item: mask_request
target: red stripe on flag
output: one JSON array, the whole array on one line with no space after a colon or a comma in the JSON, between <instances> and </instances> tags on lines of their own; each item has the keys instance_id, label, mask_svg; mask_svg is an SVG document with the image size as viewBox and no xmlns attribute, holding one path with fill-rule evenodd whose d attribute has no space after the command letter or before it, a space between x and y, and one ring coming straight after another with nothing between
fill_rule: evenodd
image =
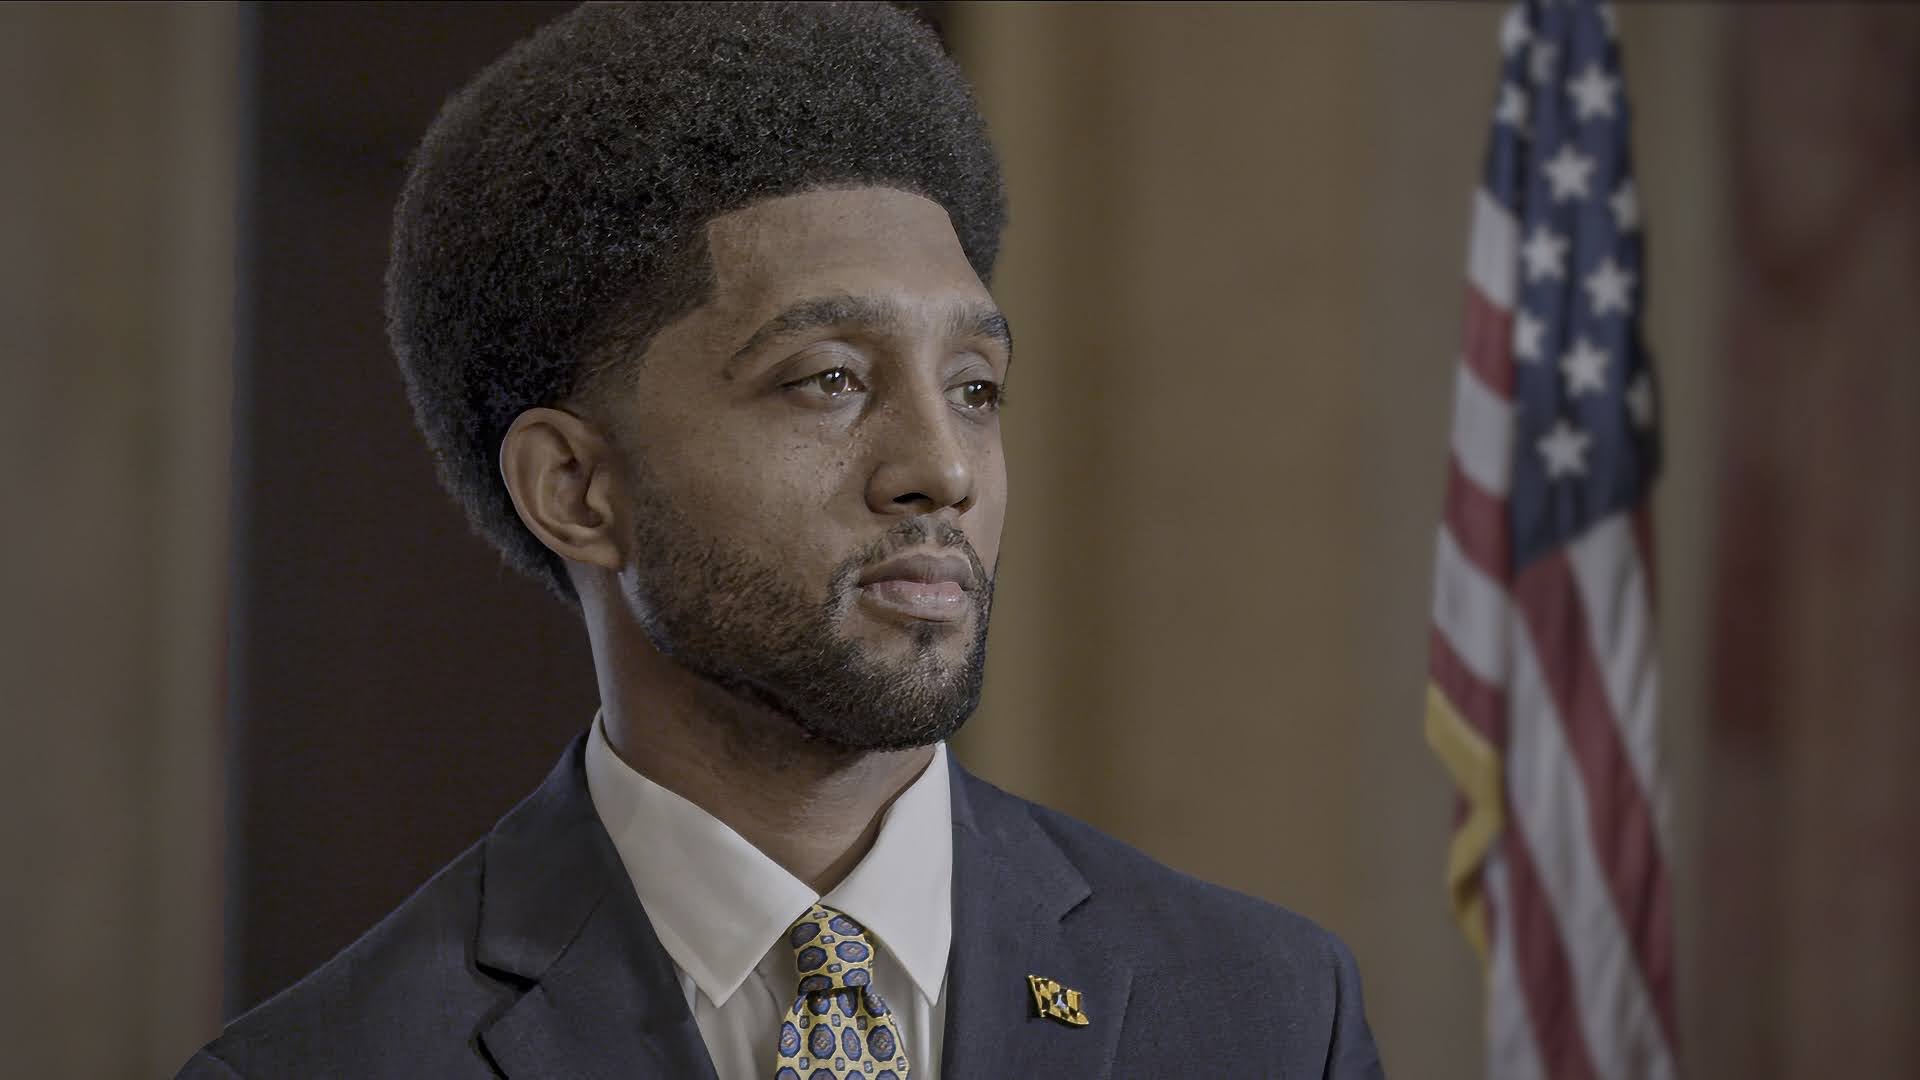
<instances>
[{"instance_id":1,"label":"red stripe on flag","mask_svg":"<svg viewBox=\"0 0 1920 1080\"><path fill-rule=\"evenodd\" d=\"M1524 838L1517 827L1504 829L1503 851L1507 858L1514 956L1528 1015L1547 1075L1557 1080L1591 1080L1597 1073L1579 1021L1577 996L1561 935ZM1507 810L1510 821L1515 811L1509 799Z\"/></svg>"},{"instance_id":2,"label":"red stripe on flag","mask_svg":"<svg viewBox=\"0 0 1920 1080\"><path fill-rule=\"evenodd\" d=\"M1629 937L1667 1046L1676 1045L1672 980L1672 918L1665 869L1659 851L1649 801L1633 771L1601 679L1601 668L1586 632L1586 617L1565 552L1558 551L1523 568L1516 578L1514 594L1585 787L1591 837L1618 914Z\"/></svg>"},{"instance_id":3,"label":"red stripe on flag","mask_svg":"<svg viewBox=\"0 0 1920 1080\"><path fill-rule=\"evenodd\" d=\"M1433 682L1461 715L1489 744L1504 753L1507 743L1507 701L1502 689L1483 680L1466 666L1438 628L1431 631L1431 653L1430 674Z\"/></svg>"},{"instance_id":4,"label":"red stripe on flag","mask_svg":"<svg viewBox=\"0 0 1920 1080\"><path fill-rule=\"evenodd\" d=\"M1477 288L1469 286L1464 330L1464 356L1467 364L1489 388L1504 398L1512 399L1514 376L1511 349L1512 315L1489 299Z\"/></svg>"},{"instance_id":5,"label":"red stripe on flag","mask_svg":"<svg viewBox=\"0 0 1920 1080\"><path fill-rule=\"evenodd\" d=\"M1470 478L1460 466L1458 459L1450 455L1444 519L1456 543L1471 562L1494 581L1505 585L1511 578L1509 537L1510 531L1506 501L1488 493Z\"/></svg>"}]
</instances>

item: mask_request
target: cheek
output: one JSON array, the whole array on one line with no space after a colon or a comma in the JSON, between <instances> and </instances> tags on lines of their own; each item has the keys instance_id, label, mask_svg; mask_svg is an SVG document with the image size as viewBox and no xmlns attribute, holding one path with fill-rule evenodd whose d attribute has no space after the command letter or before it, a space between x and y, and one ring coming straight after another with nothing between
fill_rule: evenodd
<instances>
[{"instance_id":1,"label":"cheek","mask_svg":"<svg viewBox=\"0 0 1920 1080\"><path fill-rule=\"evenodd\" d=\"M795 438L789 433L772 434L710 431L656 449L648 464L655 484L705 540L756 553L766 561L793 570L845 557L831 536L836 507L848 497L853 455Z\"/></svg>"},{"instance_id":2,"label":"cheek","mask_svg":"<svg viewBox=\"0 0 1920 1080\"><path fill-rule=\"evenodd\" d=\"M976 502L962 523L975 550L991 573L997 562L1009 498L1009 483L1005 459L996 438L990 452L985 455L976 480Z\"/></svg>"}]
</instances>

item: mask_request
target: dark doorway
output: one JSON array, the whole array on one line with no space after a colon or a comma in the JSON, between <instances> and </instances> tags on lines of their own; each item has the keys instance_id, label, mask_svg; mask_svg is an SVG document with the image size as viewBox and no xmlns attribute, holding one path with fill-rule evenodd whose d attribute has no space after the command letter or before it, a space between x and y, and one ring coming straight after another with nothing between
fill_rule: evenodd
<instances>
[{"instance_id":1,"label":"dark doorway","mask_svg":"<svg viewBox=\"0 0 1920 1080\"><path fill-rule=\"evenodd\" d=\"M500 565L437 486L383 331L382 290L390 218L411 150L445 98L511 44L570 4L299 4L250 7L251 110L244 138L251 159L243 203L235 430L235 569L231 635L232 782L227 1001L230 1016L286 986L361 934L540 781L569 738L588 724L597 700L584 635L571 612Z\"/></svg>"}]
</instances>

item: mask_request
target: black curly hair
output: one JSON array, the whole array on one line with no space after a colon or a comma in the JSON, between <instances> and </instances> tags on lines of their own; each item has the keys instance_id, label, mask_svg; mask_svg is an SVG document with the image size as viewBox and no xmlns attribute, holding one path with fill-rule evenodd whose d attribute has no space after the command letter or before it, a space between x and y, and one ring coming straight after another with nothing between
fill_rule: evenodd
<instances>
[{"instance_id":1,"label":"black curly hair","mask_svg":"<svg viewBox=\"0 0 1920 1080\"><path fill-rule=\"evenodd\" d=\"M389 331L417 421L434 455L441 481L508 564L538 579L568 603L579 603L562 562L521 525L497 470L498 448L513 419L528 408L561 404L591 391L601 369L630 369L654 333L709 298L713 280L703 233L708 220L763 199L819 188L882 185L926 196L946 208L966 257L983 281L989 278L1007 216L999 166L968 85L931 30L892 5L873 3L637 3L582 6L510 49L446 104L419 146L396 211L386 293Z\"/></svg>"}]
</instances>

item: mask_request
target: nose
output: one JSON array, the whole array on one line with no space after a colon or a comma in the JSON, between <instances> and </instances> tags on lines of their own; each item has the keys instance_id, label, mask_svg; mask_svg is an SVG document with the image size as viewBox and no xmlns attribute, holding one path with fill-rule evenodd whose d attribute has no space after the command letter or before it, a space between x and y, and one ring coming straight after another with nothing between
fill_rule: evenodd
<instances>
[{"instance_id":1,"label":"nose","mask_svg":"<svg viewBox=\"0 0 1920 1080\"><path fill-rule=\"evenodd\" d=\"M868 506L877 514L904 515L930 514L949 509L963 515L975 502L975 473L970 442L958 428L967 422L956 415L937 388L928 393L915 394L913 401L893 403L876 444L876 463L867 488Z\"/></svg>"}]
</instances>

